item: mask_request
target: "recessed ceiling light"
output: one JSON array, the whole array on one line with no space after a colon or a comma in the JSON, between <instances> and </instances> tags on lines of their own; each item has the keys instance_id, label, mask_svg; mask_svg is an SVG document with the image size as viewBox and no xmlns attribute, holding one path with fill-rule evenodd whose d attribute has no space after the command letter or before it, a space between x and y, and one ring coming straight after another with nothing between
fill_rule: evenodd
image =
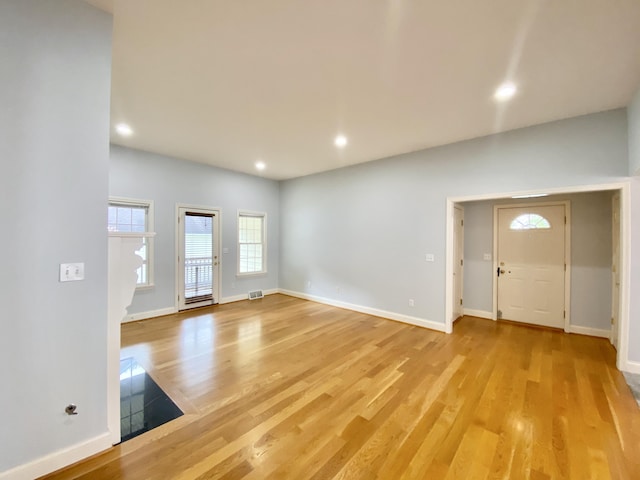
<instances>
[{"instance_id":1,"label":"recessed ceiling light","mask_svg":"<svg viewBox=\"0 0 640 480\"><path fill-rule=\"evenodd\" d=\"M255 164L255 168L260 171L264 170L266 168L266 164L262 161L257 161Z\"/></svg>"},{"instance_id":2,"label":"recessed ceiling light","mask_svg":"<svg viewBox=\"0 0 640 480\"><path fill-rule=\"evenodd\" d=\"M115 126L116 132L122 136L129 136L133 134L133 131L129 125L124 123L120 123Z\"/></svg>"},{"instance_id":3,"label":"recessed ceiling light","mask_svg":"<svg viewBox=\"0 0 640 480\"><path fill-rule=\"evenodd\" d=\"M504 83L497 88L494 94L494 98L498 101L505 101L511 99L515 94L517 90L516 85L510 82L506 82L508 83Z\"/></svg>"},{"instance_id":4,"label":"recessed ceiling light","mask_svg":"<svg viewBox=\"0 0 640 480\"><path fill-rule=\"evenodd\" d=\"M346 137L343 135L339 135L335 138L334 142L335 146L339 148L343 148L347 145L348 141Z\"/></svg>"},{"instance_id":5,"label":"recessed ceiling light","mask_svg":"<svg viewBox=\"0 0 640 480\"><path fill-rule=\"evenodd\" d=\"M511 198L514 199L533 198L544 197L549 195L545 193L541 193L539 194L529 194L512 196Z\"/></svg>"}]
</instances>

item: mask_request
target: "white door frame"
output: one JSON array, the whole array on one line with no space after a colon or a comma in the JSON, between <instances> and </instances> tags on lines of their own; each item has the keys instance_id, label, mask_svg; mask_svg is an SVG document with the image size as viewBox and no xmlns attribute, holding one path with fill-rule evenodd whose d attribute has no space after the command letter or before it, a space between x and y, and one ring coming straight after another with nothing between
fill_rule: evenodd
<instances>
[{"instance_id":1,"label":"white door frame","mask_svg":"<svg viewBox=\"0 0 640 480\"><path fill-rule=\"evenodd\" d=\"M617 244L612 244L612 293L618 291L618 295L616 299L612 298L612 323L610 335L610 341L618 351L619 347L618 343L619 339L618 333L620 326L620 309L621 267L622 237L621 236L621 199L620 192L615 192L612 201L612 237L615 241L617 237ZM617 259L613 250L617 248ZM619 283L616 285L616 280Z\"/></svg>"},{"instance_id":2,"label":"white door frame","mask_svg":"<svg viewBox=\"0 0 640 480\"><path fill-rule=\"evenodd\" d=\"M547 206L564 206L566 220L565 225L564 250L565 262L566 266L564 278L564 309L565 313L564 324L564 331L570 333L570 321L571 315L570 311L571 267L571 208L570 201L566 201L535 201L520 203L494 205L493 224L493 308L492 310L493 316L492 320L497 321L498 303L498 279L496 274L498 266L498 237L499 233L498 222L498 212L500 209L515 208L521 208Z\"/></svg>"},{"instance_id":3,"label":"white door frame","mask_svg":"<svg viewBox=\"0 0 640 480\"><path fill-rule=\"evenodd\" d=\"M222 276L222 265L220 253L221 249L222 229L222 209L218 207L214 207L199 205L180 203L176 203L175 212L175 250L174 255L175 277L175 293L174 297L175 303L175 311L179 311L180 301L179 303L180 283L180 271L178 257L180 254L180 230L179 221L181 208L193 211L197 213L212 213L216 215L218 219L218 231L214 233L215 248L217 248L218 255L218 275L214 277L213 299L215 303L220 303L220 284Z\"/></svg>"},{"instance_id":4,"label":"white door frame","mask_svg":"<svg viewBox=\"0 0 640 480\"><path fill-rule=\"evenodd\" d=\"M630 367L628 362L630 279L630 248L631 242L630 181L623 181L615 183L555 188L476 195L453 197L446 198L446 220L445 231L446 235L445 252L445 333L452 333L453 329L452 314L453 278L452 272L453 244L453 209L455 203L503 199L514 196L529 195L545 193L550 195L605 191L606 190L620 190L620 219L621 223L620 244L620 318L618 335L617 366L619 370L628 371Z\"/></svg>"},{"instance_id":5,"label":"white door frame","mask_svg":"<svg viewBox=\"0 0 640 480\"><path fill-rule=\"evenodd\" d=\"M453 249L452 262L452 273L454 272L458 261L456 257L457 239L456 226L454 223ZM459 281L461 282L460 295L462 300L464 297L464 263L461 264L461 273ZM454 313L456 310L456 304L460 302L460 300L452 296L452 322L456 321L459 317ZM455 203L454 207L454 220L455 218L455 210L460 210L462 222L464 221L464 206ZM461 257L462 261L464 257L464 222L462 225L461 232L462 238L460 239L462 247ZM464 305L460 304L460 310L463 316L464 314Z\"/></svg>"}]
</instances>

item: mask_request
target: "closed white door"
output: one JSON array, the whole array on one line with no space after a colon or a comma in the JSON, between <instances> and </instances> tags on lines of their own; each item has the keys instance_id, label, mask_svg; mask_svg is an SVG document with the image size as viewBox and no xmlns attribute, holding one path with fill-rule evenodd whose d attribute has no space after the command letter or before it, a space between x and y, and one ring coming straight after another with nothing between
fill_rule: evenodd
<instances>
[{"instance_id":1,"label":"closed white door","mask_svg":"<svg viewBox=\"0 0 640 480\"><path fill-rule=\"evenodd\" d=\"M549 327L563 328L565 313L565 229L565 205L547 205L543 206L509 207L498 207L498 318Z\"/></svg>"},{"instance_id":2,"label":"closed white door","mask_svg":"<svg viewBox=\"0 0 640 480\"><path fill-rule=\"evenodd\" d=\"M453 307L453 319L454 321L463 315L463 266L464 262L463 258L464 252L464 217L462 207L454 206L454 246L455 244L453 263L454 286Z\"/></svg>"},{"instance_id":3,"label":"closed white door","mask_svg":"<svg viewBox=\"0 0 640 480\"><path fill-rule=\"evenodd\" d=\"M182 310L219 303L219 259L218 230L219 211L213 210L180 207L178 211L178 219L179 245L177 262L178 268L178 309Z\"/></svg>"}]
</instances>

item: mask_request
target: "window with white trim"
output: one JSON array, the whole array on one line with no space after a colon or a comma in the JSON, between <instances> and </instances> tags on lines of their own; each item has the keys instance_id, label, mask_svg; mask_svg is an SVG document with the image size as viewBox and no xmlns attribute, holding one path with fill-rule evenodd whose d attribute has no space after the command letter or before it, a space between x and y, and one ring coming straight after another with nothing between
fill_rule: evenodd
<instances>
[{"instance_id":1,"label":"window with white trim","mask_svg":"<svg viewBox=\"0 0 640 480\"><path fill-rule=\"evenodd\" d=\"M266 273L266 213L261 213L240 211L238 214L238 275L244 275Z\"/></svg>"},{"instance_id":2,"label":"window with white trim","mask_svg":"<svg viewBox=\"0 0 640 480\"><path fill-rule=\"evenodd\" d=\"M113 232L119 232L142 233L153 231L153 202L149 201L119 198L112 197L109 201L108 212L108 231ZM148 287L153 285L152 250L152 239L148 238L144 238L143 246L135 253L143 259L143 264L137 269L137 287Z\"/></svg>"}]
</instances>

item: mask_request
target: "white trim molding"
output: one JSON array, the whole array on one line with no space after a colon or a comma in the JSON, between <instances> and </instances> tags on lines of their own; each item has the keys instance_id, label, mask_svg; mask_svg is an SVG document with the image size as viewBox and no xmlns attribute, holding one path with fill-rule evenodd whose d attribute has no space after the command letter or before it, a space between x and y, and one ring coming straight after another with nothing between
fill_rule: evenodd
<instances>
[{"instance_id":1,"label":"white trim molding","mask_svg":"<svg viewBox=\"0 0 640 480\"><path fill-rule=\"evenodd\" d=\"M164 316L174 314L179 311L174 307L168 307L164 308L155 310L136 313L126 315L122 321L122 323L127 323L142 320Z\"/></svg>"},{"instance_id":2,"label":"white trim molding","mask_svg":"<svg viewBox=\"0 0 640 480\"><path fill-rule=\"evenodd\" d=\"M485 311L472 309L464 308L464 314L465 316L469 316L487 319L491 320L495 320L493 313L489 311Z\"/></svg>"},{"instance_id":3,"label":"white trim molding","mask_svg":"<svg viewBox=\"0 0 640 480\"><path fill-rule=\"evenodd\" d=\"M174 307L167 307L160 309L147 311L130 314L125 317L122 323L126 323L155 318L175 314L179 311ZM225 304L244 300L248 300L248 294L243 294L221 298L218 304ZM279 293L279 289L273 289L263 290L264 296Z\"/></svg>"},{"instance_id":4,"label":"white trim molding","mask_svg":"<svg viewBox=\"0 0 640 480\"><path fill-rule=\"evenodd\" d=\"M248 300L248 293L227 297L222 297L219 303L224 304L231 303L239 301ZM265 296L280 293L280 289L273 289L263 290L263 293Z\"/></svg>"},{"instance_id":5,"label":"white trim molding","mask_svg":"<svg viewBox=\"0 0 640 480\"><path fill-rule=\"evenodd\" d=\"M218 258L218 265L213 267L213 279L214 285L213 298L214 304L220 303L221 293L221 281L223 277L223 264L221 256L222 246L222 230L223 226L222 215L222 208L218 207L199 205L184 203L175 203L174 232L175 237L174 252L175 288L174 298L176 311L180 311L181 304L180 295L182 289L181 285L183 272L178 261L180 257L182 244L184 240L181 236L181 223L180 219L182 214L188 211L199 213L212 214L216 219L213 223L213 236L214 256ZM199 305L193 303L190 308L194 308Z\"/></svg>"},{"instance_id":6,"label":"white trim molding","mask_svg":"<svg viewBox=\"0 0 640 480\"><path fill-rule=\"evenodd\" d=\"M453 292L454 286L453 273L454 241L454 206L458 203L447 199L446 205L445 244L445 313L444 333L449 334L453 332Z\"/></svg>"},{"instance_id":7,"label":"white trim molding","mask_svg":"<svg viewBox=\"0 0 640 480\"><path fill-rule=\"evenodd\" d=\"M628 359L629 346L630 312L630 289L631 279L630 275L631 255L631 192L630 183L628 182L620 186L620 224L621 228L620 237L620 255L619 259L620 273L620 291L619 316L617 350L617 360L616 364L619 370L626 371L630 371L632 362ZM640 373L639 369L636 373Z\"/></svg>"},{"instance_id":8,"label":"white trim molding","mask_svg":"<svg viewBox=\"0 0 640 480\"><path fill-rule=\"evenodd\" d=\"M98 436L50 454L14 468L0 473L0 480L27 480L38 478L106 450L112 447L111 440L111 435L108 431Z\"/></svg>"},{"instance_id":9,"label":"white trim molding","mask_svg":"<svg viewBox=\"0 0 640 480\"><path fill-rule=\"evenodd\" d=\"M609 339L612 332L608 329L599 329L590 327L586 327L577 325L569 325L568 330L569 333L584 335Z\"/></svg>"},{"instance_id":10,"label":"white trim molding","mask_svg":"<svg viewBox=\"0 0 640 480\"><path fill-rule=\"evenodd\" d=\"M493 193L448 197L446 201L446 259L447 257L445 284L445 323L448 331L452 331L452 323L450 318L451 310L450 302L453 286L452 273L448 262L453 248L452 241L452 210L455 203L473 202L487 200L495 200L525 195L545 193L549 195L604 191L609 190L619 190L621 195L621 215L620 288L620 319L618 335L617 368L623 371L632 371L638 364L628 360L629 338L630 290L630 276L629 267L631 236L631 204L630 181L622 178L619 182L611 183L546 188L542 187L534 190ZM495 260L494 256L494 267L496 267ZM494 282L496 278L494 274Z\"/></svg>"},{"instance_id":11,"label":"white trim molding","mask_svg":"<svg viewBox=\"0 0 640 480\"><path fill-rule=\"evenodd\" d=\"M286 295L336 307L383 318L421 327L441 332L446 333L446 328L445 324L406 315L353 304L299 292L283 289L279 289L279 293Z\"/></svg>"},{"instance_id":12,"label":"white trim molding","mask_svg":"<svg viewBox=\"0 0 640 480\"><path fill-rule=\"evenodd\" d=\"M640 374L640 362L636 362L627 360L625 367L625 368L621 370L629 373Z\"/></svg>"}]
</instances>

